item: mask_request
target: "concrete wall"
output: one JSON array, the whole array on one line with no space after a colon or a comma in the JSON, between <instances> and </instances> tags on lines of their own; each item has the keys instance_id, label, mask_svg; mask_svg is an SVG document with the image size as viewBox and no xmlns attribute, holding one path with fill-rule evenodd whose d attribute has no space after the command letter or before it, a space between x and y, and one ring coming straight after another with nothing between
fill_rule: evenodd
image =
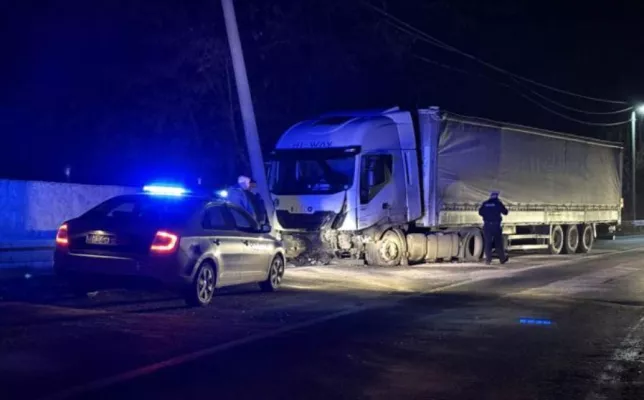
<instances>
[{"instance_id":1,"label":"concrete wall","mask_svg":"<svg viewBox=\"0 0 644 400\"><path fill-rule=\"evenodd\" d=\"M0 248L13 246L13 244L25 241L43 240L47 241L54 238L55 232L61 223L68 219L78 216L92 207L109 198L117 195L138 192L140 188L112 186L90 185L32 181L0 180Z\"/></svg>"},{"instance_id":2,"label":"concrete wall","mask_svg":"<svg viewBox=\"0 0 644 400\"><path fill-rule=\"evenodd\" d=\"M36 268L50 271L52 264L55 233L62 222L80 215L91 208L109 198L117 195L139 192L139 188L129 187L90 185L32 181L0 180L0 280L7 269Z\"/></svg>"}]
</instances>

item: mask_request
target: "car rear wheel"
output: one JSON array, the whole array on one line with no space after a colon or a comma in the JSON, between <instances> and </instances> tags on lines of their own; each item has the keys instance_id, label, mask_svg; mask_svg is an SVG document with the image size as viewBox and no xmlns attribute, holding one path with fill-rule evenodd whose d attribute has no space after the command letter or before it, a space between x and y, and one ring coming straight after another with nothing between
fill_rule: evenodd
<instances>
[{"instance_id":1,"label":"car rear wheel","mask_svg":"<svg viewBox=\"0 0 644 400\"><path fill-rule=\"evenodd\" d=\"M215 290L216 280L215 269L212 263L208 262L204 262L200 266L193 283L186 289L185 300L188 305L193 307L206 306L211 303Z\"/></svg>"},{"instance_id":2,"label":"car rear wheel","mask_svg":"<svg viewBox=\"0 0 644 400\"><path fill-rule=\"evenodd\" d=\"M284 276L285 266L283 258L279 254L273 258L270 265L269 272L267 280L259 283L260 289L265 292L272 292L277 290L281 285Z\"/></svg>"}]
</instances>

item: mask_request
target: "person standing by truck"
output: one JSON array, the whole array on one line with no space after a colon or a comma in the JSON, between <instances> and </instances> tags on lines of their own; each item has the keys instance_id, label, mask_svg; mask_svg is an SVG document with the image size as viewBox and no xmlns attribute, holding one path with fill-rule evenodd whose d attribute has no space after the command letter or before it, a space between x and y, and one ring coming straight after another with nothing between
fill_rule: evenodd
<instances>
[{"instance_id":1,"label":"person standing by truck","mask_svg":"<svg viewBox=\"0 0 644 400\"><path fill-rule=\"evenodd\" d=\"M260 226L269 224L269 222L266 207L263 199L260 194L257 190L257 184L255 180L251 178L250 185L250 191L252 195L252 203L255 210L256 218Z\"/></svg>"},{"instance_id":2,"label":"person standing by truck","mask_svg":"<svg viewBox=\"0 0 644 400\"><path fill-rule=\"evenodd\" d=\"M492 258L492 246L494 246L499 257L501 264L505 264L508 260L504 247L501 225L502 221L502 215L508 215L508 210L498 197L500 192L494 190L490 195L489 199L483 202L479 210L479 215L483 218L484 224L485 256L486 264L490 265Z\"/></svg>"}]
</instances>

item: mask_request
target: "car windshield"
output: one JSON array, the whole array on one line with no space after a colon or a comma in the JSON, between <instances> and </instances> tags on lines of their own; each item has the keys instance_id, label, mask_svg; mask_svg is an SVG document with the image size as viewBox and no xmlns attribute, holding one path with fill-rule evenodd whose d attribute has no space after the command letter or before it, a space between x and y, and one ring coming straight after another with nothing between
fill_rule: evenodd
<instances>
[{"instance_id":1,"label":"car windshield","mask_svg":"<svg viewBox=\"0 0 644 400\"><path fill-rule=\"evenodd\" d=\"M181 221L187 218L194 212L196 207L204 202L201 199L193 197L180 197L145 195L126 195L112 198L100 204L86 213L84 217L101 219L104 218L117 219L124 222L149 221L160 221L172 223Z\"/></svg>"},{"instance_id":2,"label":"car windshield","mask_svg":"<svg viewBox=\"0 0 644 400\"><path fill-rule=\"evenodd\" d=\"M349 189L353 185L355 166L355 154L342 151L314 150L289 150L280 152L273 162L273 167L271 171L271 192L280 195L309 194L328 194L335 193Z\"/></svg>"}]
</instances>

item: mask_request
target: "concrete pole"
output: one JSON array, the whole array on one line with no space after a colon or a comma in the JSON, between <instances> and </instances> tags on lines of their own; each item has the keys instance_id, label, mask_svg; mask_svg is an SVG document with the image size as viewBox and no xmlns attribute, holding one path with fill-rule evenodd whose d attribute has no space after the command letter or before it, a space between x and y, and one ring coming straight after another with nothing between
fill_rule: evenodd
<instances>
[{"instance_id":1,"label":"concrete pole","mask_svg":"<svg viewBox=\"0 0 644 400\"><path fill-rule=\"evenodd\" d=\"M636 124L636 110L633 110L631 116L631 177L632 181L631 188L632 193L631 194L632 198L631 202L632 212L632 219L636 221L637 215L636 190Z\"/></svg>"},{"instance_id":2,"label":"concrete pole","mask_svg":"<svg viewBox=\"0 0 644 400\"><path fill-rule=\"evenodd\" d=\"M221 0L227 34L228 41L230 49L243 123L247 147L253 178L256 180L258 189L265 203L268 215L269 221L273 221L274 209L268 188L264 163L259 139L245 63L234 9L233 0Z\"/></svg>"}]
</instances>

